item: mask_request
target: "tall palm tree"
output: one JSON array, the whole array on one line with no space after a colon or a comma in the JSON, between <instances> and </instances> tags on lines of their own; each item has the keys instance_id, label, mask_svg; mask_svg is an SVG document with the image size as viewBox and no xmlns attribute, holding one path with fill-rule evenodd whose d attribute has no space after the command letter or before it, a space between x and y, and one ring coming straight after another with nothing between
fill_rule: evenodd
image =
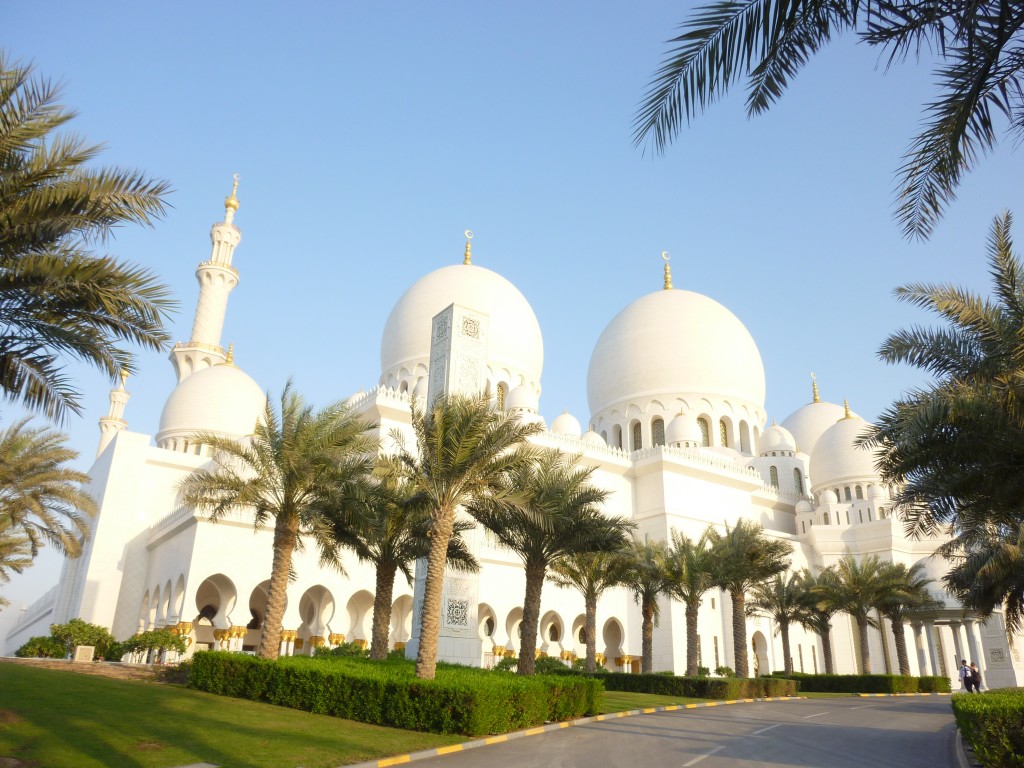
<instances>
[{"instance_id":1,"label":"tall palm tree","mask_svg":"<svg viewBox=\"0 0 1024 768\"><path fill-rule=\"evenodd\" d=\"M20 530L27 537L30 554L34 558L46 542L66 557L76 558L81 554L83 542L90 533L90 520L96 513L96 501L81 487L90 480L89 475L67 466L78 457L78 453L66 446L67 436L48 427L31 427L25 418L0 431L0 518L8 523L11 530Z\"/></svg>"},{"instance_id":2,"label":"tall palm tree","mask_svg":"<svg viewBox=\"0 0 1024 768\"><path fill-rule=\"evenodd\" d=\"M803 609L803 584L799 572L790 572L786 574L777 574L769 580L754 585L748 609L752 614L766 616L776 623L778 632L781 636L783 649L785 675L792 675L793 671L789 629L791 624L798 623Z\"/></svg>"},{"instance_id":3,"label":"tall palm tree","mask_svg":"<svg viewBox=\"0 0 1024 768\"><path fill-rule=\"evenodd\" d=\"M940 86L940 96L927 107L924 127L913 140L900 169L898 218L907 236L928 237L963 176L997 142L993 113L1020 115L1024 102L1020 48L1024 41L1024 12L1017 3L981 3L959 0L941 4L920 0L899 3L852 0L824 3L809 0L781 3L770 0L713 0L697 8L681 28L641 104L634 123L636 145L651 141L657 151L664 151L686 124L743 78L748 78L747 113L752 116L768 110L781 96L790 80L813 55L841 33L854 32L867 44L880 47L889 63L902 60L926 45L941 61L935 73ZM1011 119L1011 132L1024 135L1024 123Z\"/></svg>"},{"instance_id":4,"label":"tall palm tree","mask_svg":"<svg viewBox=\"0 0 1024 768\"><path fill-rule=\"evenodd\" d=\"M342 544L352 550L361 561L372 563L375 568L375 583L370 658L380 660L387 657L394 581L399 570L411 584L414 578L413 565L417 559L427 556L429 549L428 531L432 522L427 506L412 500L414 494L411 484L401 476L394 462L385 457L378 457L374 483L357 503L344 500L342 504L328 510L333 536ZM448 546L447 565L458 570L474 571L479 567L461 535L474 527L471 522L457 520Z\"/></svg>"},{"instance_id":5,"label":"tall palm tree","mask_svg":"<svg viewBox=\"0 0 1024 768\"><path fill-rule=\"evenodd\" d=\"M607 552L575 552L552 563L547 576L548 580L559 587L576 589L583 595L585 606L585 623L584 628L586 652L585 670L590 674L596 671L597 604L600 598L607 590L625 583L627 572L627 560L621 551Z\"/></svg>"},{"instance_id":6,"label":"tall palm tree","mask_svg":"<svg viewBox=\"0 0 1024 768\"><path fill-rule=\"evenodd\" d=\"M875 554L858 560L850 553L828 568L834 576L824 583L826 588L822 601L834 609L848 614L857 624L861 658L861 670L863 674L871 674L871 666L868 631L868 626L878 626L869 613L880 606L890 596L891 586L884 578L883 564Z\"/></svg>"},{"instance_id":7,"label":"tall palm tree","mask_svg":"<svg viewBox=\"0 0 1024 768\"><path fill-rule=\"evenodd\" d=\"M487 396L472 397L456 394L439 395L424 413L412 407L412 424L416 437L416 452L410 452L404 445L400 435L394 435L399 446L396 455L418 498L428 507L432 521L428 535L430 539L416 670L416 677L433 680L436 666L443 582L449 541L454 531L457 511L465 504L484 497L504 498L510 493L507 477L532 456L523 443L540 429L539 425L523 423L512 413L493 409Z\"/></svg>"},{"instance_id":8,"label":"tall palm tree","mask_svg":"<svg viewBox=\"0 0 1024 768\"><path fill-rule=\"evenodd\" d=\"M33 563L30 541L28 537L20 528L16 528L9 518L0 515L0 585L9 582L11 573L20 574ZM0 594L0 609L10 602Z\"/></svg>"},{"instance_id":9,"label":"tall palm tree","mask_svg":"<svg viewBox=\"0 0 1024 768\"><path fill-rule=\"evenodd\" d=\"M511 491L505 498L484 497L471 500L465 508L477 521L490 530L501 544L516 554L523 562L525 573L525 591L517 670L519 675L532 675L535 670L535 655L543 585L549 566L575 553L618 550L626 544L626 534L633 526L622 518L603 515L601 507L609 492L589 483L595 468L578 466L578 457L566 456L555 449L540 451L535 460L518 467L507 476Z\"/></svg>"},{"instance_id":10,"label":"tall palm tree","mask_svg":"<svg viewBox=\"0 0 1024 768\"><path fill-rule=\"evenodd\" d=\"M660 617L660 605L658 599L660 595L669 593L671 575L669 569L669 549L665 542L651 541L645 537L644 541L634 540L629 551L626 585L633 592L636 603L640 605L642 622L641 627L642 649L641 670L645 675L653 672L653 631Z\"/></svg>"},{"instance_id":11,"label":"tall palm tree","mask_svg":"<svg viewBox=\"0 0 1024 768\"><path fill-rule=\"evenodd\" d=\"M0 392L57 421L81 412L78 389L65 372L65 357L80 359L106 372L112 380L123 370L132 371L134 362L124 342L159 351L170 339L162 324L175 304L166 288L150 272L94 252L95 246L108 240L115 227L125 224L150 224L164 213L169 184L132 171L92 164L102 147L88 144L73 134L56 132L76 115L59 103L60 87L33 75L32 66L13 63L0 51L0 330Z\"/></svg>"},{"instance_id":12,"label":"tall palm tree","mask_svg":"<svg viewBox=\"0 0 1024 768\"><path fill-rule=\"evenodd\" d=\"M834 667L831 642L831 629L832 617L840 611L827 600L827 596L832 594L834 590L833 581L835 577L834 572L828 569L823 570L816 575L806 568L801 571L800 578L802 587L801 598L801 609L796 619L804 628L814 632L818 635L822 645L822 652L825 674L834 674Z\"/></svg>"},{"instance_id":13,"label":"tall palm tree","mask_svg":"<svg viewBox=\"0 0 1024 768\"><path fill-rule=\"evenodd\" d=\"M717 561L715 580L716 585L730 593L732 608L732 624L736 674L741 677L747 677L749 673L746 624L746 593L756 585L786 570L790 564L789 557L792 552L792 545L785 541L765 536L761 525L745 520L739 520L733 528L726 524L723 532L719 532L714 526L710 526L707 534Z\"/></svg>"},{"instance_id":14,"label":"tall palm tree","mask_svg":"<svg viewBox=\"0 0 1024 768\"><path fill-rule=\"evenodd\" d=\"M278 656L287 589L294 551L304 546L304 539L311 539L318 548L322 563L340 567L339 548L329 513L349 498L354 503L365 495L365 487L379 443L368 431L372 425L337 403L316 412L288 383L283 391L277 408L269 397L263 417L256 423L254 435L242 440L202 433L192 436L189 441L212 449L213 467L198 469L182 480L178 487L182 503L207 514L215 521L234 511L252 511L256 530L273 521L273 555L265 620L258 655L272 660Z\"/></svg>"},{"instance_id":15,"label":"tall palm tree","mask_svg":"<svg viewBox=\"0 0 1024 768\"><path fill-rule=\"evenodd\" d=\"M877 607L889 621L896 648L900 675L911 675L905 635L905 626L907 618L916 610L938 607L941 603L933 598L927 589L933 580L925 576L923 563L916 563L908 569L904 563L884 563L881 570L881 578L887 583Z\"/></svg>"},{"instance_id":16,"label":"tall palm tree","mask_svg":"<svg viewBox=\"0 0 1024 768\"><path fill-rule=\"evenodd\" d=\"M988 561L982 552L1001 549L1003 539L1012 550L1024 521L1024 476L1013 469L1024 462L1024 348L1019 341L1024 335L1024 266L1013 252L1011 233L1012 218L1008 212L995 220L988 244L988 257L993 284L991 297L980 296L952 285L912 284L897 290L898 298L938 315L944 324L936 328L913 327L896 332L884 344L879 355L889 363L907 363L925 371L933 383L905 395L882 414L874 430L862 442L882 448L879 467L883 481L896 489L895 508L912 535L947 533L953 537L939 552L958 563L955 583L965 588L958 592L966 607L978 610L983 618L1005 601L1008 615L1015 588L1013 570L971 571ZM976 581L986 584L983 591L970 588ZM1001 587L996 576L1008 577Z\"/></svg>"},{"instance_id":17,"label":"tall palm tree","mask_svg":"<svg viewBox=\"0 0 1024 768\"><path fill-rule=\"evenodd\" d=\"M696 676L698 672L698 623L699 609L705 593L714 587L715 558L706 532L696 541L673 529L668 561L669 572L668 593L685 605L687 648L686 676Z\"/></svg>"},{"instance_id":18,"label":"tall palm tree","mask_svg":"<svg viewBox=\"0 0 1024 768\"><path fill-rule=\"evenodd\" d=\"M962 603L975 609L983 616L990 615L997 608L1002 607L1007 630L1011 635L1019 632L1024 624L1024 526L1006 526L997 531L993 529L986 539L978 535L973 538L968 553L960 557L953 567L943 579L946 586Z\"/></svg>"}]
</instances>

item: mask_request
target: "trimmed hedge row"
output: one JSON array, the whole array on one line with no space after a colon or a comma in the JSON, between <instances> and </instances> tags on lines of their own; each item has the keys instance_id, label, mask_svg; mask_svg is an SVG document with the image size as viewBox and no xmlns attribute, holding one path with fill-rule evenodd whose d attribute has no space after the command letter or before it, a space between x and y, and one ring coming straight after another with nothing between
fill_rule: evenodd
<instances>
[{"instance_id":1,"label":"trimmed hedge row","mask_svg":"<svg viewBox=\"0 0 1024 768\"><path fill-rule=\"evenodd\" d=\"M962 735L972 746L975 756L984 768L1019 768L1024 766L1024 688L989 691L981 694L959 693L952 696L952 706L955 718Z\"/></svg>"},{"instance_id":2,"label":"trimmed hedge row","mask_svg":"<svg viewBox=\"0 0 1024 768\"><path fill-rule=\"evenodd\" d=\"M951 691L949 678L941 676L925 676L919 677L895 675L849 675L807 674L794 672L789 678L800 682L800 690L807 692L852 693L914 693L947 692ZM772 677L785 679L785 673L775 672Z\"/></svg>"},{"instance_id":3,"label":"trimmed hedge row","mask_svg":"<svg viewBox=\"0 0 1024 768\"><path fill-rule=\"evenodd\" d=\"M745 678L699 678L675 676L663 674L597 673L588 675L567 670L566 674L581 675L603 681L605 690L643 693L720 700L750 698L776 697L796 695L800 689L799 681L769 677Z\"/></svg>"},{"instance_id":4,"label":"trimmed hedge row","mask_svg":"<svg viewBox=\"0 0 1024 768\"><path fill-rule=\"evenodd\" d=\"M604 691L599 681L547 676L524 678L439 664L435 680L416 680L413 663L402 660L376 663L358 659L291 657L272 661L226 652L202 652L194 654L188 685L196 689L380 725L441 733L459 733L471 736L507 732L558 720L598 713Z\"/></svg>"}]
</instances>

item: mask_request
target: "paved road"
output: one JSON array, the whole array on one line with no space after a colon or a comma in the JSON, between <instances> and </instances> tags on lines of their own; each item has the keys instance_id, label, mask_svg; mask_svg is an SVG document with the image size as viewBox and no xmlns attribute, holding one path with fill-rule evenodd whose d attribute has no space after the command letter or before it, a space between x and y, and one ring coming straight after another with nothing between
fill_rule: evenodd
<instances>
[{"instance_id":1,"label":"paved road","mask_svg":"<svg viewBox=\"0 0 1024 768\"><path fill-rule=\"evenodd\" d=\"M461 768L465 766L486 766L490 768L702 768L949 768L954 765L952 746L954 724L948 697L900 698L837 698L746 704L651 714L598 722L417 762L424 768Z\"/></svg>"}]
</instances>

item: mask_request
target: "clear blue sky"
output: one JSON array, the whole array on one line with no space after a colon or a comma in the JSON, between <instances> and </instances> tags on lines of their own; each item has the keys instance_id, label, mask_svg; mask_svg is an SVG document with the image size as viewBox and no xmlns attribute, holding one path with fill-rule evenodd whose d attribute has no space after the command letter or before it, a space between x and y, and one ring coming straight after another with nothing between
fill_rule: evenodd
<instances>
[{"instance_id":1,"label":"clear blue sky","mask_svg":"<svg viewBox=\"0 0 1024 768\"><path fill-rule=\"evenodd\" d=\"M780 420L810 399L809 372L816 371L823 395L872 419L902 391L922 381L915 371L886 368L875 356L880 343L896 327L929 318L893 301L892 287L914 280L947 281L986 290L985 239L993 216L1007 208L1021 212L1020 156L1007 142L973 173L928 244L906 242L892 219L894 172L933 92L928 62L909 62L886 73L876 53L848 37L814 59L771 113L747 121L741 89L696 121L663 158L633 148L630 124L637 104L690 4L605 2L295 3L16 3L3 6L4 51L65 84L64 102L80 111L73 129L107 147L103 162L138 168L172 181L171 212L156 228L123 230L109 250L157 272L182 300L173 335L187 340L197 291L193 268L209 255L208 227L221 216L232 173L241 173L239 224L244 237L234 259L242 280L231 299L223 342L234 342L237 362L264 387L277 393L290 375L309 399L321 404L377 383L381 329L394 302L420 275L461 259L464 228L474 229L474 262L505 274L532 303L545 336L542 412L550 421L566 407L586 424L586 370L593 345L609 320L632 300L661 286L661 250L671 251L675 285L707 294L729 307L749 328L766 363L768 416ZM153 434L175 377L165 355L145 354L130 385L129 429ZM84 470L92 461L110 384L94 371L77 369L88 412L67 426ZM32 599L56 582L58 561L50 556L3 590L16 603Z\"/></svg>"}]
</instances>

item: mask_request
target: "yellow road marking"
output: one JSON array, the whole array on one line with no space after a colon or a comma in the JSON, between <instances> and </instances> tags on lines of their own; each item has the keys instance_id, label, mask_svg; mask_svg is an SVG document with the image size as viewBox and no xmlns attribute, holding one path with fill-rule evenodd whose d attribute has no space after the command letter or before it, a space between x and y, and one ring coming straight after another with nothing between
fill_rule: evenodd
<instances>
[{"instance_id":1,"label":"yellow road marking","mask_svg":"<svg viewBox=\"0 0 1024 768\"><path fill-rule=\"evenodd\" d=\"M463 746L460 744L437 748L437 754L440 755L461 751L463 750Z\"/></svg>"}]
</instances>

